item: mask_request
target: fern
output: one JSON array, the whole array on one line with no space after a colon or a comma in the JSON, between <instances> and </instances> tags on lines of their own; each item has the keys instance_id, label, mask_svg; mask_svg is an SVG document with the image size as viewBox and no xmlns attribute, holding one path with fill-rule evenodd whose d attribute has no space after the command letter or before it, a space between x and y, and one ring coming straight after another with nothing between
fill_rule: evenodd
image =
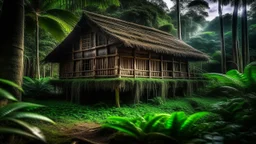
<instances>
[{"instance_id":1,"label":"fern","mask_svg":"<svg viewBox=\"0 0 256 144\"><path fill-rule=\"evenodd\" d=\"M131 122L130 123L130 119L126 118L118 117L110 117L109 116L108 121L112 121L112 123L108 123L101 126L104 127L112 128L125 133L138 139L140 137L144 135L143 131L141 129Z\"/></svg>"},{"instance_id":2,"label":"fern","mask_svg":"<svg viewBox=\"0 0 256 144\"><path fill-rule=\"evenodd\" d=\"M154 132L156 132L158 128L162 126L159 125L163 122L163 120L168 118L170 116L167 114L160 114L156 115L151 119L147 122L143 130L145 133Z\"/></svg>"},{"instance_id":3,"label":"fern","mask_svg":"<svg viewBox=\"0 0 256 144\"><path fill-rule=\"evenodd\" d=\"M236 70L231 70L226 73L227 74L213 73L209 73L203 74L203 76L209 79L215 80L217 81L219 85L217 86L230 86L235 88L241 91L241 90L244 92L256 92L255 88L254 88L256 85L256 62L252 62L245 67L244 72L245 73L241 73Z\"/></svg>"},{"instance_id":4,"label":"fern","mask_svg":"<svg viewBox=\"0 0 256 144\"><path fill-rule=\"evenodd\" d=\"M181 126L180 129L180 133L185 133L189 131L193 126L195 126L196 123L200 120L210 115L210 113L208 112L199 112L195 113L189 116L184 122Z\"/></svg>"}]
</instances>

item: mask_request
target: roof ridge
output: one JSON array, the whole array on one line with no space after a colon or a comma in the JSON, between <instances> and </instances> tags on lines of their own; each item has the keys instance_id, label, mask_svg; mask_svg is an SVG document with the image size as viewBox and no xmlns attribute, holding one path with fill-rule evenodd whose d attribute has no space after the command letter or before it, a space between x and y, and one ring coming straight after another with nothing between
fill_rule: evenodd
<instances>
[{"instance_id":1,"label":"roof ridge","mask_svg":"<svg viewBox=\"0 0 256 144\"><path fill-rule=\"evenodd\" d=\"M178 40L180 39L178 39L172 35L171 34L164 31L159 30L155 28L142 25L131 22L130 22L116 18L113 17L100 14L99 14L92 12L84 10L83 9L84 13L85 14L90 17L90 15L96 16L98 17L111 19L124 23L135 26L148 30L154 31L165 35L172 36L172 37L177 39Z\"/></svg>"}]
</instances>

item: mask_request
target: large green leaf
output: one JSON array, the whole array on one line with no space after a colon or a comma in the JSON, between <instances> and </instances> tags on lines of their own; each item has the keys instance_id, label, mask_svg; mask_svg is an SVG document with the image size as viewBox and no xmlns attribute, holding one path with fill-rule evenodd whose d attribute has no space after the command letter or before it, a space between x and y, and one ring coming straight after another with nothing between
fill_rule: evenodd
<instances>
[{"instance_id":1,"label":"large green leaf","mask_svg":"<svg viewBox=\"0 0 256 144\"><path fill-rule=\"evenodd\" d=\"M244 70L244 74L246 78L247 81L248 79L248 83L251 84L256 84L256 62L252 62L246 66Z\"/></svg>"},{"instance_id":2,"label":"large green leaf","mask_svg":"<svg viewBox=\"0 0 256 144\"><path fill-rule=\"evenodd\" d=\"M62 8L67 8L73 10L78 8L82 8L83 9L85 7L90 5L91 6L96 6L100 9L105 9L110 6L113 5L119 6L120 5L119 0L63 0L65 1L60 1L61 5L62 3Z\"/></svg>"},{"instance_id":3,"label":"large green leaf","mask_svg":"<svg viewBox=\"0 0 256 144\"><path fill-rule=\"evenodd\" d=\"M73 27L77 24L78 20L78 17L76 16L71 12L66 10L60 9L51 9L45 12L47 13L45 14L53 16L59 19L68 24L72 27Z\"/></svg>"},{"instance_id":4,"label":"large green leaf","mask_svg":"<svg viewBox=\"0 0 256 144\"><path fill-rule=\"evenodd\" d=\"M31 103L23 102L14 102L16 103L12 103L5 106L0 109L0 119L9 114L15 111L23 108L36 107L44 107L41 105Z\"/></svg>"},{"instance_id":5,"label":"large green leaf","mask_svg":"<svg viewBox=\"0 0 256 144\"><path fill-rule=\"evenodd\" d=\"M218 83L222 85L229 86L234 86L239 89L241 89L245 88L245 84L240 80L236 79L229 75L217 73L207 73L203 74L203 76L209 79L212 79L217 80Z\"/></svg>"},{"instance_id":6,"label":"large green leaf","mask_svg":"<svg viewBox=\"0 0 256 144\"><path fill-rule=\"evenodd\" d=\"M9 118L10 119L6 119L8 120L18 124L19 125L25 128L33 135L38 139L43 141L47 141L46 140L44 136L39 128L31 125L23 121L17 119Z\"/></svg>"},{"instance_id":7,"label":"large green leaf","mask_svg":"<svg viewBox=\"0 0 256 144\"><path fill-rule=\"evenodd\" d=\"M7 91L1 88L0 89L0 98L4 98L9 100L18 101L14 96Z\"/></svg>"},{"instance_id":8,"label":"large green leaf","mask_svg":"<svg viewBox=\"0 0 256 144\"><path fill-rule=\"evenodd\" d=\"M32 138L37 139L37 137L29 133L19 129L6 127L0 127L0 132L1 134L5 133L10 134L17 134L23 136L29 137Z\"/></svg>"},{"instance_id":9,"label":"large green leaf","mask_svg":"<svg viewBox=\"0 0 256 144\"><path fill-rule=\"evenodd\" d=\"M132 136L136 138L138 138L144 135L143 131L138 127L129 120L131 119L120 117L109 117L108 119L109 123L103 125L103 127L107 127L112 128L125 133Z\"/></svg>"},{"instance_id":10,"label":"large green leaf","mask_svg":"<svg viewBox=\"0 0 256 144\"><path fill-rule=\"evenodd\" d=\"M59 41L60 41L65 37L67 33L67 29L71 28L69 26L65 27L63 27L64 23L61 24L61 20L57 20L59 19L53 16L46 15L42 15L37 19L39 19L39 23L40 27L47 31L55 38ZM68 27L69 27L70 28L66 28Z\"/></svg>"},{"instance_id":11,"label":"large green leaf","mask_svg":"<svg viewBox=\"0 0 256 144\"><path fill-rule=\"evenodd\" d=\"M175 112L171 113L170 117L166 120L165 125L166 129L168 130L170 135L173 136L177 136L179 132L181 126L186 119L187 117L185 113L181 111L182 112Z\"/></svg>"},{"instance_id":12,"label":"large green leaf","mask_svg":"<svg viewBox=\"0 0 256 144\"><path fill-rule=\"evenodd\" d=\"M167 118L171 116L168 114L159 114L157 115L156 115L148 121L143 129L144 132L147 133L152 132L156 132L157 128L158 130L160 126L159 124L160 124L164 121L162 120L169 119Z\"/></svg>"},{"instance_id":13,"label":"large green leaf","mask_svg":"<svg viewBox=\"0 0 256 144\"><path fill-rule=\"evenodd\" d=\"M8 116L16 119L17 117L18 119L22 118L26 118L39 120L48 122L54 124L56 123L47 117L39 114L26 112L14 112L10 115Z\"/></svg>"},{"instance_id":14,"label":"large green leaf","mask_svg":"<svg viewBox=\"0 0 256 144\"><path fill-rule=\"evenodd\" d=\"M23 92L23 91L21 87L15 83L11 81L3 79L0 78L0 83L10 86L16 88L21 91Z\"/></svg>"},{"instance_id":15,"label":"large green leaf","mask_svg":"<svg viewBox=\"0 0 256 144\"><path fill-rule=\"evenodd\" d=\"M198 112L196 113L195 113L189 116L184 122L181 126L180 129L180 133L184 133L189 132L190 129L200 120L204 118L205 118L210 115L210 112ZM191 133L192 135L194 134L192 133Z\"/></svg>"}]
</instances>

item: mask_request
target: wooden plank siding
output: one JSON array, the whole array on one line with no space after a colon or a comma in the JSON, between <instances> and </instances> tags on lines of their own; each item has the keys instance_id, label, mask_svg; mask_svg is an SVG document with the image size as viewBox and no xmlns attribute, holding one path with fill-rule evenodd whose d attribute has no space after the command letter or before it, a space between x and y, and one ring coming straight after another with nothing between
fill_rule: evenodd
<instances>
[{"instance_id":1,"label":"wooden plank siding","mask_svg":"<svg viewBox=\"0 0 256 144\"><path fill-rule=\"evenodd\" d=\"M153 78L159 78L163 79L170 78L192 78L197 75L192 72L189 72L188 61L184 59L156 53L142 50L120 47L110 42L106 36L100 34L95 32L89 31L73 44L72 52L70 55L70 59L60 64L60 78L85 78L108 77L114 77Z\"/></svg>"}]
</instances>

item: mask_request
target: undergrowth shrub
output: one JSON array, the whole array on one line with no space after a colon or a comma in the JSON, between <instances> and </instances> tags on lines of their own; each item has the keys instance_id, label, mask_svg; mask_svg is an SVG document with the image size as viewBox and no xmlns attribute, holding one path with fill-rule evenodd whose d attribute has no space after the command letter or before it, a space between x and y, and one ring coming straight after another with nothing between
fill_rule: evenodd
<instances>
[{"instance_id":1,"label":"undergrowth shrub","mask_svg":"<svg viewBox=\"0 0 256 144\"><path fill-rule=\"evenodd\" d=\"M177 111L179 112L174 112L170 114L161 113L159 114L147 114L142 117L138 117L133 119L132 118L118 117L109 117L107 122L101 126L104 128L109 128L114 129L124 134L127 137L123 137L124 139L120 142L125 142L126 140L125 138L133 138L134 142L132 143L137 143L154 144L163 143L163 141L166 143L186 143L193 140L198 137L202 132L206 131L212 127L202 127L201 125L207 122L212 120L212 117L216 117L216 115L212 113L208 112L199 112L189 115L182 111ZM121 135L116 135L117 137Z\"/></svg>"},{"instance_id":2,"label":"undergrowth shrub","mask_svg":"<svg viewBox=\"0 0 256 144\"><path fill-rule=\"evenodd\" d=\"M46 97L52 96L58 94L55 91L53 86L49 83L50 79L51 78L45 78L35 79L28 77L25 76L23 79L23 86L22 86L24 90L24 96L29 97L41 98Z\"/></svg>"}]
</instances>

